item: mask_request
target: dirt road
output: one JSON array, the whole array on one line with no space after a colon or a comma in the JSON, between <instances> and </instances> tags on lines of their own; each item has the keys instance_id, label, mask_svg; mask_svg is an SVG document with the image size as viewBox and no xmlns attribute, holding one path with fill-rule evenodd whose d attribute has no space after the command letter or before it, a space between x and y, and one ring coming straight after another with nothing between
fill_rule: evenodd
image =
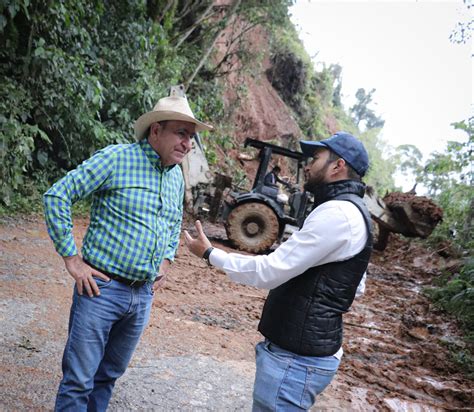
<instances>
[{"instance_id":1,"label":"dirt road","mask_svg":"<svg viewBox=\"0 0 474 412\"><path fill-rule=\"evenodd\" d=\"M167 283L156 296L150 324L126 374L117 384L110 410L203 411L250 410L254 365L254 345L261 339L256 328L266 292L230 282L223 273L208 267L200 260L194 257L181 245ZM450 364L445 343L457 339L457 330L419 292L443 266L442 258L405 241L398 240L391 243L386 251L375 253L369 269L366 295L355 302L352 310L345 318L345 353L340 370L330 388L323 394L314 410L407 411L468 410L472 405L472 384ZM41 219L37 217L3 218L0 223L0 326L1 330L0 411L51 410L60 374L60 360L65 340L72 287L72 281L54 251ZM78 218L75 222L75 239L82 239L87 224L86 220ZM221 229L207 225L206 230L218 239L221 234ZM217 239L221 246L229 250L224 241Z\"/></svg>"}]
</instances>

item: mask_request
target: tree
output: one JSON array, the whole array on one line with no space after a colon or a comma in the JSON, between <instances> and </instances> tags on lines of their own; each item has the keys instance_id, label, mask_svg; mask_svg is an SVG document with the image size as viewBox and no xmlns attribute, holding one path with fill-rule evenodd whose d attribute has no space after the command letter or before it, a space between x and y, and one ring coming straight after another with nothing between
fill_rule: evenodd
<instances>
[{"instance_id":1,"label":"tree","mask_svg":"<svg viewBox=\"0 0 474 412\"><path fill-rule=\"evenodd\" d=\"M359 127L362 122L365 126L365 129L383 128L385 122L382 118L376 115L373 109L369 108L369 106L373 100L373 95L376 89L372 89L368 94L364 88L359 88L356 93L357 102L350 108L350 112L355 123Z\"/></svg>"},{"instance_id":2,"label":"tree","mask_svg":"<svg viewBox=\"0 0 474 412\"><path fill-rule=\"evenodd\" d=\"M373 187L379 195L383 195L388 191L392 191L395 185L393 177L396 169L396 164L393 159L384 157L386 143L379 138L380 129L369 129L360 134L360 139L364 144L368 152L370 164L369 170L364 180L369 185Z\"/></svg>"},{"instance_id":3,"label":"tree","mask_svg":"<svg viewBox=\"0 0 474 412\"><path fill-rule=\"evenodd\" d=\"M474 177L473 173L474 157L474 116L467 122L454 123L455 128L466 131L468 137L465 142L448 142L445 153L433 153L426 163L421 177L423 184L428 188L429 192L440 204L444 211L444 218L443 223L437 230L439 235L447 237L452 233L456 235L456 240L461 248L473 249L474 209Z\"/></svg>"},{"instance_id":4,"label":"tree","mask_svg":"<svg viewBox=\"0 0 474 412\"><path fill-rule=\"evenodd\" d=\"M474 230L474 116L468 120L452 124L456 129L463 130L468 134L465 142L449 141L444 152L433 152L424 164L420 162L421 154L417 148L411 145L405 145L400 147L396 158L399 162L398 170L404 172L411 172L416 178L416 182L421 184L428 190L428 194L442 207L444 212L443 221L435 230L431 237L435 240L451 239L454 234L454 241L460 249L471 250L474 246L472 235Z\"/></svg>"},{"instance_id":5,"label":"tree","mask_svg":"<svg viewBox=\"0 0 474 412\"><path fill-rule=\"evenodd\" d=\"M9 203L8 193L24 190L24 179L45 184L91 155L95 150L108 144L121 143L133 140L133 122L143 112L150 109L158 98L167 93L169 84L177 84L184 60L175 58L162 27L149 19L143 2L136 3L125 0L92 0L86 3L70 0L45 2L37 0L12 0L0 3L0 145L4 151L0 201Z\"/></svg>"},{"instance_id":6,"label":"tree","mask_svg":"<svg viewBox=\"0 0 474 412\"><path fill-rule=\"evenodd\" d=\"M416 181L417 177L421 175L423 168L423 156L420 150L416 146L409 144L405 144L397 147L395 155L392 156L392 160L397 166L397 171L406 177L414 180L414 183L418 183Z\"/></svg>"},{"instance_id":7,"label":"tree","mask_svg":"<svg viewBox=\"0 0 474 412\"><path fill-rule=\"evenodd\" d=\"M471 39L474 28L474 19L472 15L471 11L474 6L473 4L473 0L463 0L464 4L467 10L466 16L468 16L462 21L457 22L449 37L450 41L454 43L466 43Z\"/></svg>"},{"instance_id":8,"label":"tree","mask_svg":"<svg viewBox=\"0 0 474 412\"><path fill-rule=\"evenodd\" d=\"M342 87L342 68L343 67L338 64L331 64L329 68L334 78L334 85L333 98L332 102L335 107L339 107L342 108L343 106L341 97Z\"/></svg>"},{"instance_id":9,"label":"tree","mask_svg":"<svg viewBox=\"0 0 474 412\"><path fill-rule=\"evenodd\" d=\"M223 24L219 24L219 26L214 33L211 41L198 63L190 77L187 78L184 83L187 89L194 79L208 59L212 51L213 51L218 40L222 35L227 26L232 24L236 17L236 12L242 0L234 0L231 7L225 11L225 16L223 19Z\"/></svg>"}]
</instances>

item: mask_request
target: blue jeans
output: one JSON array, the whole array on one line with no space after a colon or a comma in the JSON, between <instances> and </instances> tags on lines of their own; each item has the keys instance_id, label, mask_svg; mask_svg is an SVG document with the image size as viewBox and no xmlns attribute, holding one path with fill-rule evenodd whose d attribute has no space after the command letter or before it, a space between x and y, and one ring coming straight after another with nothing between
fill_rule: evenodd
<instances>
[{"instance_id":1,"label":"blue jeans","mask_svg":"<svg viewBox=\"0 0 474 412\"><path fill-rule=\"evenodd\" d=\"M69 321L68 337L62 360L63 377L60 384L56 400L55 411L106 411L116 379L124 373L132 356L139 339L149 320L153 296L153 285L148 283L138 288L132 288L115 280L105 281L95 278L101 294L92 298L84 294L79 296L75 287Z\"/></svg>"},{"instance_id":2,"label":"blue jeans","mask_svg":"<svg viewBox=\"0 0 474 412\"><path fill-rule=\"evenodd\" d=\"M256 373L253 396L253 412L268 411L297 411L308 410L315 402L315 398L329 385L339 366L340 360L333 356L319 357L301 356L285 350L267 340L256 345Z\"/></svg>"}]
</instances>

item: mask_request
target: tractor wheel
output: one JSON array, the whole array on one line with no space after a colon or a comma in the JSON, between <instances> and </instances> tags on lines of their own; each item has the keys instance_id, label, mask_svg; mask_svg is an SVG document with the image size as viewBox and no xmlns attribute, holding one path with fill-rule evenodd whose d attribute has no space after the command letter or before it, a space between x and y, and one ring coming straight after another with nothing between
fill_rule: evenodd
<instances>
[{"instance_id":1,"label":"tractor wheel","mask_svg":"<svg viewBox=\"0 0 474 412\"><path fill-rule=\"evenodd\" d=\"M239 249L254 253L260 253L269 249L277 239L279 234L279 224L277 216L270 207L260 203L245 203L234 208L229 215L225 226L228 238Z\"/></svg>"}]
</instances>

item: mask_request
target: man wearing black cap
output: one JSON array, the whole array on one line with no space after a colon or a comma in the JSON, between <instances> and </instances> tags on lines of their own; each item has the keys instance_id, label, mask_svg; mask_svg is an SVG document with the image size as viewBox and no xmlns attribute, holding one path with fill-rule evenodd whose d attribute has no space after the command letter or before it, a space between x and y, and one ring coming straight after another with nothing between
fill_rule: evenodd
<instances>
[{"instance_id":1,"label":"man wearing black cap","mask_svg":"<svg viewBox=\"0 0 474 412\"><path fill-rule=\"evenodd\" d=\"M213 247L203 232L200 222L196 222L198 236L195 240L185 231L186 243L191 252L226 272L231 279L239 283L270 289L261 317L258 329L266 339L256 346L256 374L253 396L253 411L296 410L307 410L314 404L316 396L330 383L338 368L342 354L343 323L342 316L350 307L367 268L372 249L372 240L369 213L362 199L366 187L361 181L369 166L367 153L362 143L353 136L344 132L340 132L322 141L300 141L303 154L313 158L305 170L305 189L315 194L314 210L307 217L302 227L272 253L264 256L247 256L229 253Z\"/></svg>"}]
</instances>

